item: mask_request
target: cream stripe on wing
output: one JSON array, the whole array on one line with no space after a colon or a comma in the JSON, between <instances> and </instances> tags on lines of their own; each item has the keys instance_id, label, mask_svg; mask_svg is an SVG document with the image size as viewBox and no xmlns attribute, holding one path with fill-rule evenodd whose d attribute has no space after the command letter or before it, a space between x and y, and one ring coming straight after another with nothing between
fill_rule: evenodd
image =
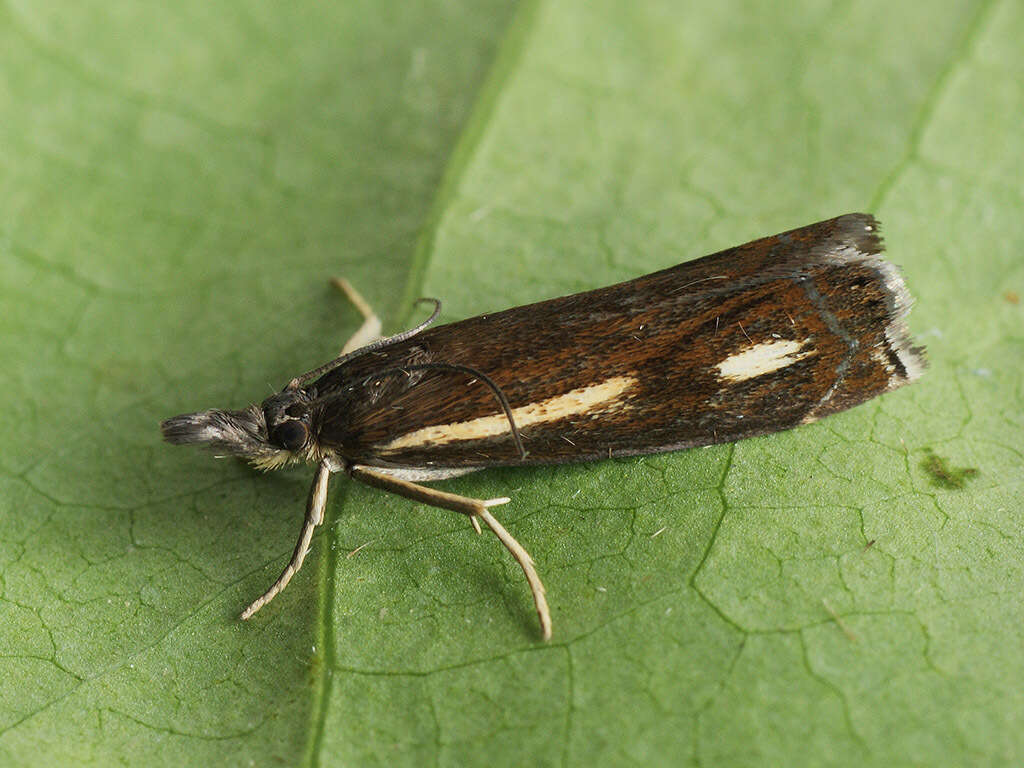
<instances>
[{"instance_id":1,"label":"cream stripe on wing","mask_svg":"<svg viewBox=\"0 0 1024 768\"><path fill-rule=\"evenodd\" d=\"M578 388L554 397L512 409L513 418L518 429L541 423L558 421L575 416L593 415L611 408L625 391L638 382L636 378L625 376L616 376L594 385ZM429 445L435 446L454 442L481 439L507 434L511 428L504 412L460 422L428 426L400 436L381 446L381 451L392 451Z\"/></svg>"},{"instance_id":2,"label":"cream stripe on wing","mask_svg":"<svg viewBox=\"0 0 1024 768\"><path fill-rule=\"evenodd\" d=\"M814 353L814 349L800 354L800 349L807 343L790 340L781 340L754 344L732 355L716 365L719 377L734 382L739 382L779 370Z\"/></svg>"}]
</instances>

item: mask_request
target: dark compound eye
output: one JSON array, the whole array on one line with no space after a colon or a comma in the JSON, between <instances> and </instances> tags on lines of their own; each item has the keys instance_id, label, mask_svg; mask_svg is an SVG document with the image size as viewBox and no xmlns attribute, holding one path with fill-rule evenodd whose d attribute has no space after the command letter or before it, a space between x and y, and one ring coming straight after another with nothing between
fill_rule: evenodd
<instances>
[{"instance_id":1,"label":"dark compound eye","mask_svg":"<svg viewBox=\"0 0 1024 768\"><path fill-rule=\"evenodd\" d=\"M272 437L274 443L279 446L287 450L296 450L302 447L306 441L308 433L306 426L302 422L296 421L286 421L277 427L274 431Z\"/></svg>"}]
</instances>

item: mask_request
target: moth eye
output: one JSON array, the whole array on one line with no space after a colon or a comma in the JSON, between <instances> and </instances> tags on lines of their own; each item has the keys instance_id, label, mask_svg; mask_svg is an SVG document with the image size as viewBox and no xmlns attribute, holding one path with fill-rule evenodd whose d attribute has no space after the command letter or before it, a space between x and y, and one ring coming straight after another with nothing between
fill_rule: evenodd
<instances>
[{"instance_id":1,"label":"moth eye","mask_svg":"<svg viewBox=\"0 0 1024 768\"><path fill-rule=\"evenodd\" d=\"M296 450L302 447L306 441L308 433L306 426L302 422L296 421L286 421L277 427L274 431L272 437L275 444L287 450Z\"/></svg>"}]
</instances>

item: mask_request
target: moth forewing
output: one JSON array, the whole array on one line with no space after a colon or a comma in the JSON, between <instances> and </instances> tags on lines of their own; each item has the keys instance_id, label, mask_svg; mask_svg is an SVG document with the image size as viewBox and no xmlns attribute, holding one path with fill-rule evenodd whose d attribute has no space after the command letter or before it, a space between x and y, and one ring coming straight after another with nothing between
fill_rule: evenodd
<instances>
[{"instance_id":1,"label":"moth forewing","mask_svg":"<svg viewBox=\"0 0 1024 768\"><path fill-rule=\"evenodd\" d=\"M350 391L344 408L323 417L320 441L344 446L349 458L374 467L437 469L566 462L650 453L730 441L789 428L861 402L916 378L922 370L920 351L910 345L903 318L910 302L897 271L882 258L877 223L868 215L854 214L750 243L618 285L477 317L432 329L366 358L359 358L325 376L315 386L339 391L365 379L373 384ZM374 380L374 370L437 359L468 365L489 376L505 395L528 454L524 459L512 448L508 418L496 410L493 396L471 376L440 371Z\"/></svg>"},{"instance_id":2,"label":"moth forewing","mask_svg":"<svg viewBox=\"0 0 1024 768\"><path fill-rule=\"evenodd\" d=\"M545 638L551 633L543 587L526 552L487 510L496 503L459 497L416 484L494 466L544 464L654 453L741 439L794 427L858 404L916 379L924 369L923 349L912 345L904 322L911 301L898 270L883 259L877 221L867 214L851 214L755 241L620 284L426 329L431 320L397 336L373 341L291 381L281 393L242 412L211 411L168 419L163 428L168 441L225 447L266 467L295 458L319 463L300 542L279 581L246 612L246 617L270 600L299 568L326 501L326 475L341 470L378 488L484 520L521 564L531 588ZM374 316L348 284L342 286L367 318L364 329Z\"/></svg>"}]
</instances>

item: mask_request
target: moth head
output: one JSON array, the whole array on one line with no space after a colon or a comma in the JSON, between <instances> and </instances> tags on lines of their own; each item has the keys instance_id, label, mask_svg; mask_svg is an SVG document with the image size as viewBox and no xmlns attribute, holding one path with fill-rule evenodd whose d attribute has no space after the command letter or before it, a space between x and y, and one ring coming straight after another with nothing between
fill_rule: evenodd
<instances>
[{"instance_id":1,"label":"moth head","mask_svg":"<svg viewBox=\"0 0 1024 768\"><path fill-rule=\"evenodd\" d=\"M237 456L247 459L256 467L266 470L273 469L293 461L307 458L312 448L309 414L304 405L305 397L302 392L286 390L268 398L260 405L252 405L245 409L231 411L215 409L172 417L161 423L161 432L168 443L183 445L199 445L209 449L219 456Z\"/></svg>"}]
</instances>

